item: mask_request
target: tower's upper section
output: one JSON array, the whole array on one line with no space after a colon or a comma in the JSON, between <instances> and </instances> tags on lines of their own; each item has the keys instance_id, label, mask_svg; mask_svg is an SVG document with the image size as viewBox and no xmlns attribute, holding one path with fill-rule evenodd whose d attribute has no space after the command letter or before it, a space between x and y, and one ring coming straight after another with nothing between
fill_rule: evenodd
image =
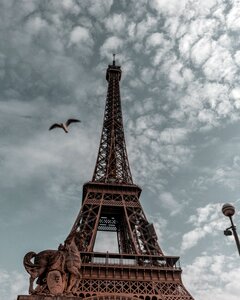
<instances>
[{"instance_id":1,"label":"tower's upper section","mask_svg":"<svg viewBox=\"0 0 240 300\"><path fill-rule=\"evenodd\" d=\"M108 82L108 87L102 132L98 155L94 172L92 181L95 182L123 184L133 184L132 178L127 155L122 116L120 92L119 83L121 79L121 67L115 65L115 59L114 57L112 65L109 65L106 74L106 79Z\"/></svg>"}]
</instances>

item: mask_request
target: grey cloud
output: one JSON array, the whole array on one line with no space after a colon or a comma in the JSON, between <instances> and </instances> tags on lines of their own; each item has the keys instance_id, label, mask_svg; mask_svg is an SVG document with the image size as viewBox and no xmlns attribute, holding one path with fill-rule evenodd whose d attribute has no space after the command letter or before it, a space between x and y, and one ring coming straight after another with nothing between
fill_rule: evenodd
<instances>
[{"instance_id":1,"label":"grey cloud","mask_svg":"<svg viewBox=\"0 0 240 300\"><path fill-rule=\"evenodd\" d=\"M195 182L198 186L202 187L200 186L218 185L222 186L223 185L227 188L231 190L235 190L239 185L239 181L240 169L238 164L234 164L237 158L237 157L238 156L234 157L234 161L233 165L223 166L220 165L219 167L213 170L211 169L206 170L207 175L204 176L200 176Z\"/></svg>"},{"instance_id":2,"label":"grey cloud","mask_svg":"<svg viewBox=\"0 0 240 300\"><path fill-rule=\"evenodd\" d=\"M177 214L181 211L183 207L183 203L180 204L174 197L171 192L164 192L159 195L159 198L163 206L164 207L168 210L169 210L171 216L175 216Z\"/></svg>"},{"instance_id":3,"label":"grey cloud","mask_svg":"<svg viewBox=\"0 0 240 300\"><path fill-rule=\"evenodd\" d=\"M177 15L183 13L183 11L185 8L188 1L186 0L181 1L173 0L168 1L164 0L165 1L157 0L151 0L150 3L151 7L158 11L158 13L162 14L173 15Z\"/></svg>"},{"instance_id":4,"label":"grey cloud","mask_svg":"<svg viewBox=\"0 0 240 300\"><path fill-rule=\"evenodd\" d=\"M106 18L105 21L105 26L108 31L113 33L115 34L117 33L121 35L124 33L126 25L126 15L122 13L123 14L113 14L113 15Z\"/></svg>"},{"instance_id":5,"label":"grey cloud","mask_svg":"<svg viewBox=\"0 0 240 300\"><path fill-rule=\"evenodd\" d=\"M188 232L184 234L182 238L181 251L184 252L197 245L199 241L209 235L217 235L220 230L222 234L222 229L225 225L225 220L221 216L221 206L220 202L215 204L209 204L205 206L197 209L197 215L190 216L189 221L194 224L194 228Z\"/></svg>"},{"instance_id":6,"label":"grey cloud","mask_svg":"<svg viewBox=\"0 0 240 300\"><path fill-rule=\"evenodd\" d=\"M170 144L177 144L187 139L187 135L188 133L187 129L183 128L166 128L160 133L159 137L159 141L163 143Z\"/></svg>"},{"instance_id":7,"label":"grey cloud","mask_svg":"<svg viewBox=\"0 0 240 300\"><path fill-rule=\"evenodd\" d=\"M111 7L113 3L113 0L101 0L97 2L93 0L89 0L87 6L88 4L88 10L91 15L98 18L102 18L107 15L110 11Z\"/></svg>"},{"instance_id":8,"label":"grey cloud","mask_svg":"<svg viewBox=\"0 0 240 300\"><path fill-rule=\"evenodd\" d=\"M202 253L202 255L198 257L194 260L193 264L186 266L186 271L183 275L184 280L191 286L192 291L196 298L210 300L214 298L221 300L229 299L233 300L237 300L239 291L239 287L238 283L239 277L239 267L234 263L235 257L225 257L220 254L211 255L211 256L206 253ZM219 282L217 289L215 286L215 282ZM206 269L209 271L206 274Z\"/></svg>"},{"instance_id":9,"label":"grey cloud","mask_svg":"<svg viewBox=\"0 0 240 300\"><path fill-rule=\"evenodd\" d=\"M227 24L228 28L234 31L238 31L240 28L240 23L239 19L240 7L238 2L233 2L233 3L232 7L227 16Z\"/></svg>"},{"instance_id":10,"label":"grey cloud","mask_svg":"<svg viewBox=\"0 0 240 300\"><path fill-rule=\"evenodd\" d=\"M27 285L28 280L27 275L16 271L8 272L7 270L1 269L0 270L0 284L1 282L0 292L1 298L2 300L13 299L19 294L24 294L27 289Z\"/></svg>"},{"instance_id":11,"label":"grey cloud","mask_svg":"<svg viewBox=\"0 0 240 300\"><path fill-rule=\"evenodd\" d=\"M121 52L121 50L123 46L123 40L115 36L113 36L108 38L107 38L105 42L103 44L100 49L101 56L104 57L111 57L112 54L115 53Z\"/></svg>"}]
</instances>

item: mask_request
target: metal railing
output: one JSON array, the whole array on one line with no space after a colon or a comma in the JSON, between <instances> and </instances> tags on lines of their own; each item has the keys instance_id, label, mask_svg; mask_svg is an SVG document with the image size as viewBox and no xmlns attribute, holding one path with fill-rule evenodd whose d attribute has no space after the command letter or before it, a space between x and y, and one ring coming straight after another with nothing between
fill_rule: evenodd
<instances>
[{"instance_id":1,"label":"metal railing","mask_svg":"<svg viewBox=\"0 0 240 300\"><path fill-rule=\"evenodd\" d=\"M147 268L168 268L181 269L179 257L171 256L162 256L138 255L109 253L91 252L81 252L81 256L83 264L104 265L114 265L131 266L135 266Z\"/></svg>"}]
</instances>

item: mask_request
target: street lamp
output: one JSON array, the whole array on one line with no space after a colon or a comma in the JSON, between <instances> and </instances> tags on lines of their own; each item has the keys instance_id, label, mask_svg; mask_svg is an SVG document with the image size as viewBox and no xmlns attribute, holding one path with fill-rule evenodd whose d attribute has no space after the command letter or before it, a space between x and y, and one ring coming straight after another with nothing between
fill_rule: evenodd
<instances>
[{"instance_id":1,"label":"street lamp","mask_svg":"<svg viewBox=\"0 0 240 300\"><path fill-rule=\"evenodd\" d=\"M228 203L227 203L223 205L222 210L223 214L230 219L231 225L230 227L224 230L224 234L225 236L229 236L233 234L234 237L236 242L237 248L240 256L240 244L238 236L236 229L236 227L233 222L232 217L235 213L235 207L232 205Z\"/></svg>"}]
</instances>

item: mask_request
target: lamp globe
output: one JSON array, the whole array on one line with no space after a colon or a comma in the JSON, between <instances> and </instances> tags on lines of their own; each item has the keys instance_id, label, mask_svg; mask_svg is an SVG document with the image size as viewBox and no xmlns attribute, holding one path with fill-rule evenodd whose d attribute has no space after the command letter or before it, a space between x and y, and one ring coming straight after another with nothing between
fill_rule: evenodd
<instances>
[{"instance_id":1,"label":"lamp globe","mask_svg":"<svg viewBox=\"0 0 240 300\"><path fill-rule=\"evenodd\" d=\"M222 213L227 217L232 217L235 213L235 207L232 205L228 203L227 203L223 205L222 209Z\"/></svg>"}]
</instances>

